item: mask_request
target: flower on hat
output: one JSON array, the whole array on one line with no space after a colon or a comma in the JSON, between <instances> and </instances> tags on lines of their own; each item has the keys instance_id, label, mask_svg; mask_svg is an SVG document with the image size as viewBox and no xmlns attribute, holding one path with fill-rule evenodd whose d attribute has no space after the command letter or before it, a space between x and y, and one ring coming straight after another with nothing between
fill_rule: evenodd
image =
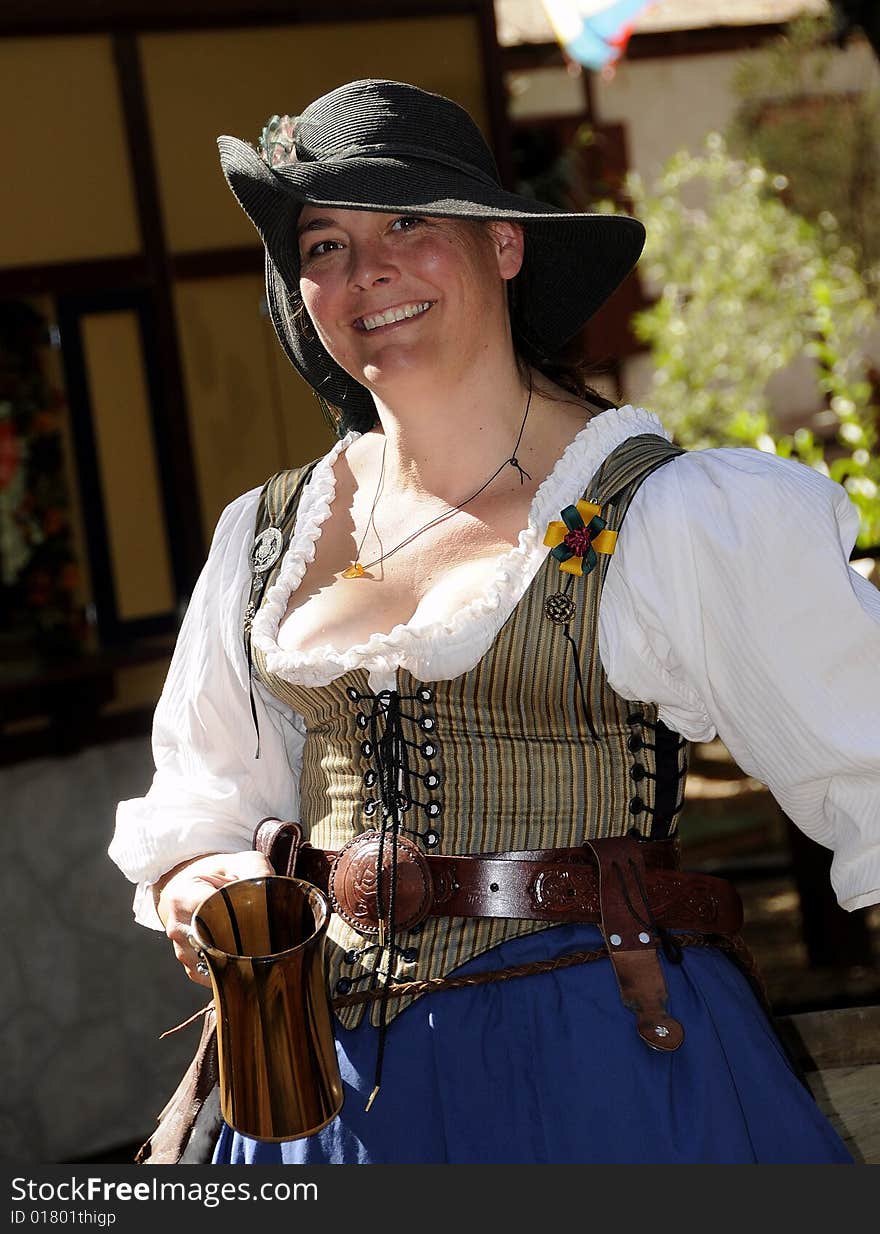
<instances>
[{"instance_id":1,"label":"flower on hat","mask_svg":"<svg viewBox=\"0 0 880 1234\"><path fill-rule=\"evenodd\" d=\"M259 155L271 167L283 166L297 161L294 142L295 127L298 117L286 115L272 115L264 127L259 140Z\"/></svg>"},{"instance_id":2,"label":"flower on hat","mask_svg":"<svg viewBox=\"0 0 880 1234\"><path fill-rule=\"evenodd\" d=\"M600 516L601 507L593 503L580 500L561 511L561 521L557 520L549 522L543 543L552 549L551 555L559 561L561 571L574 575L589 574L597 565L597 553L612 554L615 548L617 533L608 529L605 521Z\"/></svg>"}]
</instances>

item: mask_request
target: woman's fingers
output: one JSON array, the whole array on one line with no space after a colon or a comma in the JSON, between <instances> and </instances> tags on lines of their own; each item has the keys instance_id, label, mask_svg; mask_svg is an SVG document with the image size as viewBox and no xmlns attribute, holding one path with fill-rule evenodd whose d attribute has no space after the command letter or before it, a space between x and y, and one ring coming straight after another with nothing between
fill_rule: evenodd
<instances>
[{"instance_id":1,"label":"woman's fingers","mask_svg":"<svg viewBox=\"0 0 880 1234\"><path fill-rule=\"evenodd\" d=\"M184 863L170 871L157 885L156 907L173 947L176 958L184 968L189 979L197 984L210 987L206 966L200 960L190 935L193 912L208 896L221 887L243 878L264 877L274 872L267 859L260 853L253 850L247 850L238 853L208 854Z\"/></svg>"},{"instance_id":2,"label":"woman's fingers","mask_svg":"<svg viewBox=\"0 0 880 1234\"><path fill-rule=\"evenodd\" d=\"M189 980L196 984L211 988L211 983L207 968L190 942L188 936L185 942L180 942L177 937L172 937L173 950L177 959L183 967Z\"/></svg>"}]
</instances>

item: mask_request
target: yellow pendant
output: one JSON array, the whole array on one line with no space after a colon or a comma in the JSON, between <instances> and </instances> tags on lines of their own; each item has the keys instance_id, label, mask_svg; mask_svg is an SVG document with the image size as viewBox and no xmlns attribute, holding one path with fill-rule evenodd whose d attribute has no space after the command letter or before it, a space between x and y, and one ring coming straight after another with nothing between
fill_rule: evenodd
<instances>
[{"instance_id":1,"label":"yellow pendant","mask_svg":"<svg viewBox=\"0 0 880 1234\"><path fill-rule=\"evenodd\" d=\"M347 579L351 579L363 577L365 573L364 567L357 561L352 563L350 567L343 571L341 577Z\"/></svg>"}]
</instances>

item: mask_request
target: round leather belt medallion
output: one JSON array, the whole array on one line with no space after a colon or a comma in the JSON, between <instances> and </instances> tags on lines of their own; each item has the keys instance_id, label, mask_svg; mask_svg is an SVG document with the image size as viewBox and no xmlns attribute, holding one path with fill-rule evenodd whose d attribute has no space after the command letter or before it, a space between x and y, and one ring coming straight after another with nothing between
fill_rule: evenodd
<instances>
[{"instance_id":1,"label":"round leather belt medallion","mask_svg":"<svg viewBox=\"0 0 880 1234\"><path fill-rule=\"evenodd\" d=\"M332 908L351 926L362 935L377 935L379 928L377 885L378 862L381 837L378 831L372 830L357 836L340 851L334 861L329 874L328 887ZM394 922L397 929L412 928L426 917L433 900L433 888L431 874L425 857L409 839L397 836L397 881L394 900ZM392 838L386 835L382 855L382 916L386 918L391 886Z\"/></svg>"}]
</instances>

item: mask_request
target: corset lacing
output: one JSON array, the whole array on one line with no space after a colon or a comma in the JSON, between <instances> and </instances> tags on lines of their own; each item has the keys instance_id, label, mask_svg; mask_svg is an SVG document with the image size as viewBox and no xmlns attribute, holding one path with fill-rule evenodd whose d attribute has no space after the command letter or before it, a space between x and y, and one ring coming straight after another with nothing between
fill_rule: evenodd
<instances>
[{"instance_id":1,"label":"corset lacing","mask_svg":"<svg viewBox=\"0 0 880 1234\"><path fill-rule=\"evenodd\" d=\"M635 757L629 772L634 785L634 794L629 803L629 811L635 820L642 814L649 816L651 820L640 833L655 839L661 839L671 834L674 819L679 815L685 804L684 785L687 775L687 759L682 760L682 753L688 745L687 740L668 728L662 721L650 722L641 710L635 710L625 717L631 733L626 746ZM653 750L655 759L655 774L650 773L638 759L642 750ZM654 807L649 807L641 795L641 786L646 780L654 783ZM647 740L644 735L645 729L654 736L654 741Z\"/></svg>"},{"instance_id":2,"label":"corset lacing","mask_svg":"<svg viewBox=\"0 0 880 1234\"><path fill-rule=\"evenodd\" d=\"M379 842L376 873L376 900L379 919L378 966L385 952L387 959L384 973L377 967L370 975L373 990L383 980L379 1011L378 1039L374 1086L367 1104L369 1110L380 1086L387 1030L387 1008L390 989L395 979L393 973L395 957L400 953L408 963L415 959L414 948L401 949L397 943L395 920L398 843L400 833L407 833L430 850L438 847L440 835L431 821L439 818L442 803L432 796L425 800L416 795L418 783L430 791L440 786L440 776L433 768L419 775L410 764L414 755L430 763L437 753L435 716L424 709L419 716L401 705L409 703L430 704L435 696L430 688L421 685L412 695L404 695L395 690L383 690L377 693L362 693L352 686L347 692L353 702L369 704L369 709L358 710L356 725L368 735L361 745L361 754L371 763L363 777L364 787L376 794L365 799L363 810L368 820L379 814ZM429 824L427 831L404 823L404 816L412 810L421 811ZM390 874L386 893L384 863L386 844L390 844ZM419 740L413 740L406 736L405 723L420 730ZM348 959L357 959L373 948L365 948Z\"/></svg>"}]
</instances>

